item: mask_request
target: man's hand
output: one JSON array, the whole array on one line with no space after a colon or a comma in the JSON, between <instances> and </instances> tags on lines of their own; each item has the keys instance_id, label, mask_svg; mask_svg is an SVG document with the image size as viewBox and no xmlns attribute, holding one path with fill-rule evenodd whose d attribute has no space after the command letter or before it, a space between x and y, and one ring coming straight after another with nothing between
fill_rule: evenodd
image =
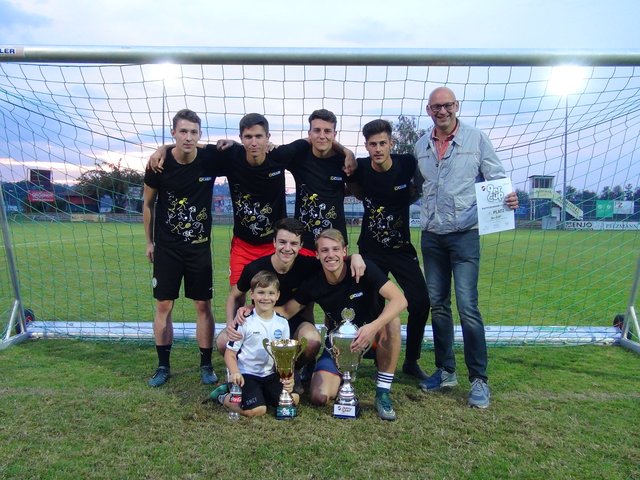
<instances>
[{"instance_id":1,"label":"man's hand","mask_svg":"<svg viewBox=\"0 0 640 480\"><path fill-rule=\"evenodd\" d=\"M223 151L233 146L236 142L232 140L225 139L221 139L217 141L216 146L217 150L222 151Z\"/></svg>"},{"instance_id":2,"label":"man's hand","mask_svg":"<svg viewBox=\"0 0 640 480\"><path fill-rule=\"evenodd\" d=\"M366 324L359 328L355 338L354 339L351 344L350 350L353 352L363 351L367 349L372 343L375 338L377 331L376 327L371 324Z\"/></svg>"},{"instance_id":3,"label":"man's hand","mask_svg":"<svg viewBox=\"0 0 640 480\"><path fill-rule=\"evenodd\" d=\"M519 203L517 195L515 192L511 192L505 196L505 198L504 202L507 207L513 210L514 210L519 207Z\"/></svg>"},{"instance_id":4,"label":"man's hand","mask_svg":"<svg viewBox=\"0 0 640 480\"><path fill-rule=\"evenodd\" d=\"M243 306L238 308L234 321L236 325L241 325L245 323L245 319L252 314L253 308L254 307L247 306Z\"/></svg>"},{"instance_id":5,"label":"man's hand","mask_svg":"<svg viewBox=\"0 0 640 480\"><path fill-rule=\"evenodd\" d=\"M280 146L271 142L268 142L266 152L269 153L278 148Z\"/></svg>"},{"instance_id":6,"label":"man's hand","mask_svg":"<svg viewBox=\"0 0 640 480\"><path fill-rule=\"evenodd\" d=\"M227 341L238 341L242 340L242 336L237 330L234 325L227 325L225 329L227 337Z\"/></svg>"},{"instance_id":7,"label":"man's hand","mask_svg":"<svg viewBox=\"0 0 640 480\"><path fill-rule=\"evenodd\" d=\"M345 148L344 150L345 158L344 165L342 169L347 176L351 176L355 171L357 167L357 163L354 154L351 150Z\"/></svg>"},{"instance_id":8,"label":"man's hand","mask_svg":"<svg viewBox=\"0 0 640 480\"><path fill-rule=\"evenodd\" d=\"M151 169L153 172L158 173L163 171L163 166L166 154L166 149L167 147L163 145L154 152L150 157L146 166L146 169Z\"/></svg>"},{"instance_id":9,"label":"man's hand","mask_svg":"<svg viewBox=\"0 0 640 480\"><path fill-rule=\"evenodd\" d=\"M361 278L364 273L366 269L366 265L363 258L360 254L351 254L351 274L355 279L356 283L359 283L359 279Z\"/></svg>"},{"instance_id":10,"label":"man's hand","mask_svg":"<svg viewBox=\"0 0 640 480\"><path fill-rule=\"evenodd\" d=\"M153 263L154 257L154 244L151 242L147 244L146 253L146 255L150 262Z\"/></svg>"}]
</instances>

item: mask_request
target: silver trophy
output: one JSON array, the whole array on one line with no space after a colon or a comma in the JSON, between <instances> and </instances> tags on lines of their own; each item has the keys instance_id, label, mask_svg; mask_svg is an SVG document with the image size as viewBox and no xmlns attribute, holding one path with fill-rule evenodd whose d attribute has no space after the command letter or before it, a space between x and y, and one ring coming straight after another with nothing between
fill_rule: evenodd
<instances>
[{"instance_id":1,"label":"silver trophy","mask_svg":"<svg viewBox=\"0 0 640 480\"><path fill-rule=\"evenodd\" d=\"M351 308L344 308L341 312L342 322L338 327L328 334L329 340L330 352L342 377L342 384L338 392L337 398L335 402L333 415L337 418L347 419L356 418L360 412L360 406L353 387L352 382L363 355L370 348L370 344L364 351L351 352L351 344L358 332L358 327L352 323L355 317L355 311Z\"/></svg>"}]
</instances>

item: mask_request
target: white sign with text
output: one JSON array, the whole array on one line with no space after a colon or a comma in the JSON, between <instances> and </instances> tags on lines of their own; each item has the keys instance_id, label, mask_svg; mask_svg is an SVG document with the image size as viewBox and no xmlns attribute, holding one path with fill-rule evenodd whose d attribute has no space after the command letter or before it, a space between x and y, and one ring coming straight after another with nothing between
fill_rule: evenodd
<instances>
[{"instance_id":1,"label":"white sign with text","mask_svg":"<svg viewBox=\"0 0 640 480\"><path fill-rule=\"evenodd\" d=\"M505 196L513 191L510 178L496 179L475 184L477 204L479 234L483 235L503 231L515 229L515 215L513 210L506 206L504 202Z\"/></svg>"}]
</instances>

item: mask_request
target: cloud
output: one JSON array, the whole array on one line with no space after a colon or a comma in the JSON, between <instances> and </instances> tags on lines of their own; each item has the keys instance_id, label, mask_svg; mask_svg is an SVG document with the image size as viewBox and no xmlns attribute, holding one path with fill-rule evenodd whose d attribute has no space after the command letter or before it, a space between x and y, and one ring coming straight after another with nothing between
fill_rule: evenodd
<instances>
[{"instance_id":1,"label":"cloud","mask_svg":"<svg viewBox=\"0 0 640 480\"><path fill-rule=\"evenodd\" d=\"M5 0L0 0L0 12L2 17L3 29L10 29L17 26L22 27L26 26L35 27L45 26L51 23L51 19L41 15L32 12L26 11L19 7L17 3L12 2Z\"/></svg>"}]
</instances>

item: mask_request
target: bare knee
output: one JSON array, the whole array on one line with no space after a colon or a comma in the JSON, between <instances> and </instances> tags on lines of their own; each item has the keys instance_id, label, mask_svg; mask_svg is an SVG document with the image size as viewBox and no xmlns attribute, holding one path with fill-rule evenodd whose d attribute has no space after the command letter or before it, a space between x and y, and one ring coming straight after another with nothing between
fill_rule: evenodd
<instances>
[{"instance_id":1,"label":"bare knee","mask_svg":"<svg viewBox=\"0 0 640 480\"><path fill-rule=\"evenodd\" d=\"M315 406L322 406L327 405L330 399L331 398L327 395L320 392L312 392L310 396L311 403Z\"/></svg>"},{"instance_id":2,"label":"bare knee","mask_svg":"<svg viewBox=\"0 0 640 480\"><path fill-rule=\"evenodd\" d=\"M247 410L243 410L240 412L243 416L251 418L265 415L267 412L267 407L265 406L261 406L251 409Z\"/></svg>"}]
</instances>

